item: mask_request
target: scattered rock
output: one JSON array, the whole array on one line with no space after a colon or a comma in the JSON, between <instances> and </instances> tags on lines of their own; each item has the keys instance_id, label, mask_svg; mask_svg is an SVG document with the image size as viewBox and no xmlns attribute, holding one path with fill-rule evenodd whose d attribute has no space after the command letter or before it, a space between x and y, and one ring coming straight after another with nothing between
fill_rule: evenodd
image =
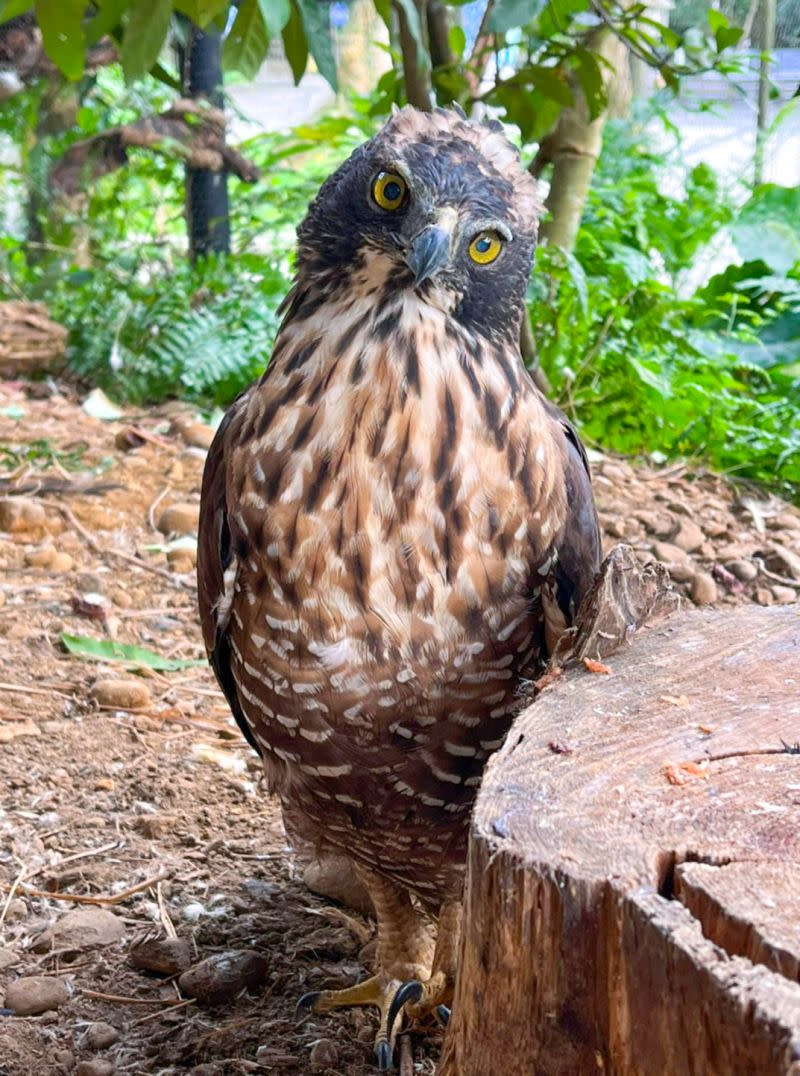
<instances>
[{"instance_id":1,"label":"scattered rock","mask_svg":"<svg viewBox=\"0 0 800 1076\"><path fill-rule=\"evenodd\" d=\"M129 960L133 967L166 976L179 974L190 968L192 961L192 951L188 941L182 938L148 939L131 949Z\"/></svg>"},{"instance_id":2,"label":"scattered rock","mask_svg":"<svg viewBox=\"0 0 800 1076\"><path fill-rule=\"evenodd\" d=\"M715 603L717 599L717 586L712 576L705 572L699 571L695 575L692 581L690 591L690 595L695 604L702 605L706 605Z\"/></svg>"},{"instance_id":3,"label":"scattered rock","mask_svg":"<svg viewBox=\"0 0 800 1076\"><path fill-rule=\"evenodd\" d=\"M158 838L175 829L179 821L176 815L157 813L137 816L134 821L135 828L144 836L151 839Z\"/></svg>"},{"instance_id":4,"label":"scattered rock","mask_svg":"<svg viewBox=\"0 0 800 1076\"><path fill-rule=\"evenodd\" d=\"M75 1059L74 1054L69 1050L62 1049L54 1051L54 1059L60 1071L70 1073L75 1067Z\"/></svg>"},{"instance_id":5,"label":"scattered rock","mask_svg":"<svg viewBox=\"0 0 800 1076\"><path fill-rule=\"evenodd\" d=\"M147 685L139 680L109 680L98 680L89 690L89 697L100 705L120 709L140 709L150 706L152 701L150 691Z\"/></svg>"},{"instance_id":6,"label":"scattered rock","mask_svg":"<svg viewBox=\"0 0 800 1076\"><path fill-rule=\"evenodd\" d=\"M756 603L763 606L768 606L774 604L774 597L771 591L767 588L763 587L759 587L755 591L753 596Z\"/></svg>"},{"instance_id":7,"label":"scattered rock","mask_svg":"<svg viewBox=\"0 0 800 1076\"><path fill-rule=\"evenodd\" d=\"M50 564L50 570L54 572L61 573L70 572L73 568L75 563L73 557L68 553L61 551L57 551L54 556Z\"/></svg>"},{"instance_id":8,"label":"scattered rock","mask_svg":"<svg viewBox=\"0 0 800 1076\"><path fill-rule=\"evenodd\" d=\"M89 1025L85 1033L84 1040L90 1048L98 1050L105 1049L117 1042L120 1037L120 1033L118 1029L107 1023L102 1021L98 1021Z\"/></svg>"},{"instance_id":9,"label":"scattered rock","mask_svg":"<svg viewBox=\"0 0 800 1076\"><path fill-rule=\"evenodd\" d=\"M245 988L251 990L263 982L268 970L267 960L252 951L228 950L210 957L191 967L180 976L179 983L181 990L201 1003L210 1006L220 1005L231 1000Z\"/></svg>"},{"instance_id":10,"label":"scattered rock","mask_svg":"<svg viewBox=\"0 0 800 1076\"><path fill-rule=\"evenodd\" d=\"M161 513L157 521L157 528L163 535L176 534L180 535L187 534L196 534L199 526L199 504L178 503L167 507Z\"/></svg>"},{"instance_id":11,"label":"scattered rock","mask_svg":"<svg viewBox=\"0 0 800 1076\"><path fill-rule=\"evenodd\" d=\"M0 972L12 966L18 962L19 958L18 954L12 949L5 947L0 947Z\"/></svg>"},{"instance_id":12,"label":"scattered rock","mask_svg":"<svg viewBox=\"0 0 800 1076\"><path fill-rule=\"evenodd\" d=\"M28 719L18 720L5 721L0 724L0 743L8 743L16 739L24 737L37 737L41 735L41 731L38 725Z\"/></svg>"},{"instance_id":13,"label":"scattered rock","mask_svg":"<svg viewBox=\"0 0 800 1076\"><path fill-rule=\"evenodd\" d=\"M15 533L23 532L42 527L46 520L46 513L42 504L32 499L23 497L0 498L0 530Z\"/></svg>"},{"instance_id":14,"label":"scattered rock","mask_svg":"<svg viewBox=\"0 0 800 1076\"><path fill-rule=\"evenodd\" d=\"M113 590L110 595L112 601L117 607L126 609L131 607L133 603L133 599L130 594L123 590Z\"/></svg>"},{"instance_id":15,"label":"scattered rock","mask_svg":"<svg viewBox=\"0 0 800 1076\"><path fill-rule=\"evenodd\" d=\"M75 1070L75 1076L113 1076L115 1070L115 1066L110 1060L101 1058L97 1058L89 1060L81 1061L77 1066Z\"/></svg>"},{"instance_id":16,"label":"scattered rock","mask_svg":"<svg viewBox=\"0 0 800 1076\"><path fill-rule=\"evenodd\" d=\"M751 561L742 559L738 559L729 562L727 565L728 570L738 579L743 582L750 582L756 579L758 575L758 567Z\"/></svg>"},{"instance_id":17,"label":"scattered rock","mask_svg":"<svg viewBox=\"0 0 800 1076\"><path fill-rule=\"evenodd\" d=\"M687 560L687 553L679 547L672 544L660 541L655 541L652 545L653 553L658 560L668 565Z\"/></svg>"},{"instance_id":18,"label":"scattered rock","mask_svg":"<svg viewBox=\"0 0 800 1076\"><path fill-rule=\"evenodd\" d=\"M792 604L798 600L798 592L792 587L781 585L774 585L771 589L776 603L781 604Z\"/></svg>"},{"instance_id":19,"label":"scattered rock","mask_svg":"<svg viewBox=\"0 0 800 1076\"><path fill-rule=\"evenodd\" d=\"M180 574L184 574L193 571L196 565L197 553L196 548L192 549L186 548L178 548L180 549L169 550L167 554L167 561L170 569Z\"/></svg>"},{"instance_id":20,"label":"scattered rock","mask_svg":"<svg viewBox=\"0 0 800 1076\"><path fill-rule=\"evenodd\" d=\"M705 541L705 536L702 530L696 523L689 519L682 518L677 532L672 536L671 541L677 547L688 553L693 552L701 547Z\"/></svg>"},{"instance_id":21,"label":"scattered rock","mask_svg":"<svg viewBox=\"0 0 800 1076\"><path fill-rule=\"evenodd\" d=\"M677 525L673 517L669 515L648 510L639 510L634 513L634 517L643 524L648 533L654 535L658 538L665 539L670 538L675 531Z\"/></svg>"},{"instance_id":22,"label":"scattered rock","mask_svg":"<svg viewBox=\"0 0 800 1076\"><path fill-rule=\"evenodd\" d=\"M125 928L121 920L109 910L101 907L89 907L75 909L67 913L52 926L35 940L33 947L36 953L56 948L71 951L104 947L113 944L123 937Z\"/></svg>"},{"instance_id":23,"label":"scattered rock","mask_svg":"<svg viewBox=\"0 0 800 1076\"><path fill-rule=\"evenodd\" d=\"M11 900L6 910L6 914L5 918L6 922L14 922L19 921L27 917L28 913L28 909L25 900L18 897Z\"/></svg>"},{"instance_id":24,"label":"scattered rock","mask_svg":"<svg viewBox=\"0 0 800 1076\"><path fill-rule=\"evenodd\" d=\"M175 420L172 427L181 437L185 444L207 450L209 449L215 435L215 430L211 427L198 421L188 420L184 417Z\"/></svg>"},{"instance_id":25,"label":"scattered rock","mask_svg":"<svg viewBox=\"0 0 800 1076\"><path fill-rule=\"evenodd\" d=\"M670 577L675 581L683 583L690 583L694 578L697 570L690 560L670 562L669 569Z\"/></svg>"},{"instance_id":26,"label":"scattered rock","mask_svg":"<svg viewBox=\"0 0 800 1076\"><path fill-rule=\"evenodd\" d=\"M37 1015L57 1008L69 999L70 993L65 979L53 976L30 976L18 979L9 986L6 992L5 1006L19 1016Z\"/></svg>"},{"instance_id":27,"label":"scattered rock","mask_svg":"<svg viewBox=\"0 0 800 1076\"><path fill-rule=\"evenodd\" d=\"M374 915L374 909L368 891L356 874L351 861L343 856L330 855L319 859L315 858L304 868L303 883L313 892L335 900L363 914ZM301 853L311 850L300 848Z\"/></svg>"},{"instance_id":28,"label":"scattered rock","mask_svg":"<svg viewBox=\"0 0 800 1076\"><path fill-rule=\"evenodd\" d=\"M52 563L56 555L56 550L52 544L47 544L27 550L24 555L24 561L27 566L37 568L48 568Z\"/></svg>"},{"instance_id":29,"label":"scattered rock","mask_svg":"<svg viewBox=\"0 0 800 1076\"><path fill-rule=\"evenodd\" d=\"M314 1070L321 1070L327 1068L334 1068L338 1063L339 1057L338 1050L334 1042L330 1039L318 1039L312 1047L310 1054L310 1061L311 1065Z\"/></svg>"}]
</instances>

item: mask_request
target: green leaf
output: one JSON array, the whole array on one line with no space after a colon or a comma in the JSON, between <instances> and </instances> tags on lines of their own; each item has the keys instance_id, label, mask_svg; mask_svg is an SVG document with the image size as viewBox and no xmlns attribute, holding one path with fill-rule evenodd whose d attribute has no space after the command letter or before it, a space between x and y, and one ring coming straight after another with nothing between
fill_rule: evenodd
<instances>
[{"instance_id":1,"label":"green leaf","mask_svg":"<svg viewBox=\"0 0 800 1076\"><path fill-rule=\"evenodd\" d=\"M229 0L174 0L175 10L185 15L198 27L205 28L219 15L226 15L230 6Z\"/></svg>"},{"instance_id":2,"label":"green leaf","mask_svg":"<svg viewBox=\"0 0 800 1076\"><path fill-rule=\"evenodd\" d=\"M573 93L563 73L558 69L541 65L532 65L522 69L510 82L530 83L545 97L564 107L571 107L574 103Z\"/></svg>"},{"instance_id":3,"label":"green leaf","mask_svg":"<svg viewBox=\"0 0 800 1076\"><path fill-rule=\"evenodd\" d=\"M84 0L37 0L35 7L36 18L41 30L44 49L48 56L67 78L75 81L82 76L84 69L84 52L85 46L82 23L85 6Z\"/></svg>"},{"instance_id":4,"label":"green leaf","mask_svg":"<svg viewBox=\"0 0 800 1076\"><path fill-rule=\"evenodd\" d=\"M247 79L254 78L261 66L267 53L270 39L259 0L242 0L233 25L224 43L223 50L224 69L238 72Z\"/></svg>"},{"instance_id":5,"label":"green leaf","mask_svg":"<svg viewBox=\"0 0 800 1076\"><path fill-rule=\"evenodd\" d=\"M126 81L131 82L141 78L148 73L156 62L168 32L172 11L172 0L133 0L120 51L120 57Z\"/></svg>"},{"instance_id":6,"label":"green leaf","mask_svg":"<svg viewBox=\"0 0 800 1076\"><path fill-rule=\"evenodd\" d=\"M338 89L337 69L333 50L329 14L329 4L321 0L296 0L301 16L308 48L317 65L318 70L334 90Z\"/></svg>"},{"instance_id":7,"label":"green leaf","mask_svg":"<svg viewBox=\"0 0 800 1076\"><path fill-rule=\"evenodd\" d=\"M112 640L73 635L64 631L61 635L61 643L71 655L87 660L107 662L121 662L130 667L145 667L157 670L171 671L207 665L205 660L190 660L166 658L152 650L132 644L125 644Z\"/></svg>"},{"instance_id":8,"label":"green leaf","mask_svg":"<svg viewBox=\"0 0 800 1076\"><path fill-rule=\"evenodd\" d=\"M306 69L308 57L308 46L296 0L292 0L289 18L282 32L282 36L285 52L291 68L295 84L299 83Z\"/></svg>"},{"instance_id":9,"label":"green leaf","mask_svg":"<svg viewBox=\"0 0 800 1076\"><path fill-rule=\"evenodd\" d=\"M743 29L738 27L720 28L715 34L715 41L717 46L717 50L721 52L725 49L737 45L743 34Z\"/></svg>"},{"instance_id":10,"label":"green leaf","mask_svg":"<svg viewBox=\"0 0 800 1076\"><path fill-rule=\"evenodd\" d=\"M576 257L568 251L564 251L565 262L571 282L575 288L584 318L588 315L588 287L586 275L582 266Z\"/></svg>"},{"instance_id":11,"label":"green leaf","mask_svg":"<svg viewBox=\"0 0 800 1076\"><path fill-rule=\"evenodd\" d=\"M466 45L466 35L464 29L458 25L453 25L449 28L448 35L448 42L451 52L455 58L460 60L463 57Z\"/></svg>"},{"instance_id":12,"label":"green leaf","mask_svg":"<svg viewBox=\"0 0 800 1076\"><path fill-rule=\"evenodd\" d=\"M487 31L497 33L504 33L516 27L526 26L536 18L545 6L545 0L496 0L487 22Z\"/></svg>"},{"instance_id":13,"label":"green leaf","mask_svg":"<svg viewBox=\"0 0 800 1076\"><path fill-rule=\"evenodd\" d=\"M596 119L604 110L607 104L607 96L603 82L602 73L595 55L583 47L575 49L576 71L576 76L587 103L591 120Z\"/></svg>"},{"instance_id":14,"label":"green leaf","mask_svg":"<svg viewBox=\"0 0 800 1076\"><path fill-rule=\"evenodd\" d=\"M290 16L290 0L260 0L260 7L270 40L278 36L286 25Z\"/></svg>"},{"instance_id":15,"label":"green leaf","mask_svg":"<svg viewBox=\"0 0 800 1076\"><path fill-rule=\"evenodd\" d=\"M27 12L33 7L33 0L0 0L0 24Z\"/></svg>"},{"instance_id":16,"label":"green leaf","mask_svg":"<svg viewBox=\"0 0 800 1076\"><path fill-rule=\"evenodd\" d=\"M762 260L777 273L787 273L800 259L800 234L796 223L800 220L800 187L785 187L774 184L763 184L755 190L752 197L742 208L731 228L732 236L737 249L745 261Z\"/></svg>"}]
</instances>

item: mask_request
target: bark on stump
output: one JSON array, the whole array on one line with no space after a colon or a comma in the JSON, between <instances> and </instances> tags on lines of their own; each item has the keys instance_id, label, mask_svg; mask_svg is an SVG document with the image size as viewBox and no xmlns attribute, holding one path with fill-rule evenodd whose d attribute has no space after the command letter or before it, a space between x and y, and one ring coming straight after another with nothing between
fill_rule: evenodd
<instances>
[{"instance_id":1,"label":"bark on stump","mask_svg":"<svg viewBox=\"0 0 800 1076\"><path fill-rule=\"evenodd\" d=\"M9 301L0 303L0 377L14 377L27 375L49 368L55 360L62 358L65 352L68 334L65 328L50 319L44 306L36 303Z\"/></svg>"},{"instance_id":2,"label":"bark on stump","mask_svg":"<svg viewBox=\"0 0 800 1076\"><path fill-rule=\"evenodd\" d=\"M517 719L506 742L488 766L473 816L459 978L438 1076L581 1076L595 1072L647 1076L800 1074L800 751L792 749L800 737L800 619L796 607L682 613L646 628L609 660L611 675L588 672L581 658L607 653L620 626L641 616L619 611L619 581L636 577L630 554L616 550L616 573L607 571L595 594L592 614L565 669Z\"/></svg>"}]
</instances>

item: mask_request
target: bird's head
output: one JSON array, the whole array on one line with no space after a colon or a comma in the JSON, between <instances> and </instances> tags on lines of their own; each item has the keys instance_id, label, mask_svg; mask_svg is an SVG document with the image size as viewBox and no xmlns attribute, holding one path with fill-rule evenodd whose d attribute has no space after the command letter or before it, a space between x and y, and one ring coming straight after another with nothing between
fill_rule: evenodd
<instances>
[{"instance_id":1,"label":"bird's head","mask_svg":"<svg viewBox=\"0 0 800 1076\"><path fill-rule=\"evenodd\" d=\"M430 114L408 107L397 112L373 139L363 145L324 183L299 229L299 275L309 278L323 273L326 278L360 284L387 298L407 288L455 317L469 328L504 336L517 332L536 241L538 214L535 181L521 166L518 152L504 136L500 123L474 124L454 110L437 109Z\"/></svg>"}]
</instances>

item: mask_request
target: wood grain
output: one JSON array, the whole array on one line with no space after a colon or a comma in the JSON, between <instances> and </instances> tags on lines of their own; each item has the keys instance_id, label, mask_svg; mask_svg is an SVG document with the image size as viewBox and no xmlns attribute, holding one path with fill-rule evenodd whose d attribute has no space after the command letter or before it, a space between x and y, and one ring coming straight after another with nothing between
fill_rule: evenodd
<instances>
[{"instance_id":1,"label":"wood grain","mask_svg":"<svg viewBox=\"0 0 800 1076\"><path fill-rule=\"evenodd\" d=\"M629 1074L784 1074L800 1061L800 999L797 906L800 871L800 755L783 750L800 739L800 618L795 610L749 608L727 613L706 612L680 615L638 632L632 645L606 659L613 673L602 677L574 664L522 713L486 773L473 818L459 979L439 1076L612 1073ZM687 783L670 784L669 773Z\"/></svg>"}]
</instances>

